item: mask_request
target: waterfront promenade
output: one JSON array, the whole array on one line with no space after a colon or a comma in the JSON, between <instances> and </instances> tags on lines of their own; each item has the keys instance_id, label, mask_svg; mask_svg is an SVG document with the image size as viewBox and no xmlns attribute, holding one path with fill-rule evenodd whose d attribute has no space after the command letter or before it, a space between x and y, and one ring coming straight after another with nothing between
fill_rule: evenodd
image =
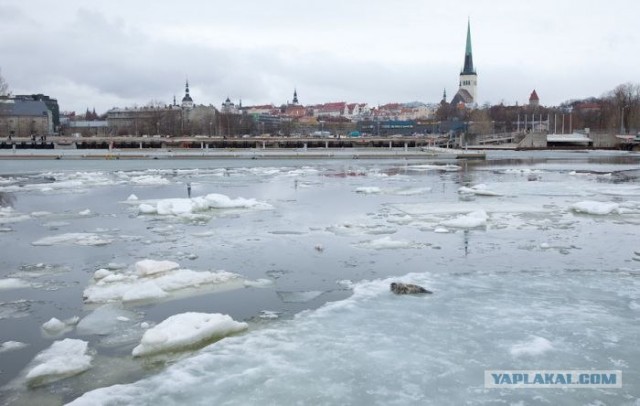
<instances>
[{"instance_id":1,"label":"waterfront promenade","mask_svg":"<svg viewBox=\"0 0 640 406\"><path fill-rule=\"evenodd\" d=\"M442 158L447 159L485 159L485 153L481 151L437 147L433 141L425 138L271 138L204 138L190 137L168 138L140 137L90 137L86 138L64 137L52 137L44 142L19 139L13 140L10 145L5 141L0 149L0 159L222 159L226 158L255 159L379 159L387 158L414 159Z\"/></svg>"}]
</instances>

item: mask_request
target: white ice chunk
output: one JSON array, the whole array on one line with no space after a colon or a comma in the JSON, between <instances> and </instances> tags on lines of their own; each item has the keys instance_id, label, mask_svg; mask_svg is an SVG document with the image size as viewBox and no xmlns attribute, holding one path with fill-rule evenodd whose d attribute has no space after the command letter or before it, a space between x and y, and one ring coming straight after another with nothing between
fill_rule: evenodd
<instances>
[{"instance_id":1,"label":"white ice chunk","mask_svg":"<svg viewBox=\"0 0 640 406\"><path fill-rule=\"evenodd\" d=\"M50 334L58 334L64 331L67 327L65 323L58 319L54 317L48 321L43 324L42 327L43 330Z\"/></svg>"},{"instance_id":2,"label":"white ice chunk","mask_svg":"<svg viewBox=\"0 0 640 406\"><path fill-rule=\"evenodd\" d=\"M91 214L91 210L90 209L86 209L84 210L79 212L78 214L82 216L87 216Z\"/></svg>"},{"instance_id":3,"label":"white ice chunk","mask_svg":"<svg viewBox=\"0 0 640 406\"><path fill-rule=\"evenodd\" d=\"M29 370L26 376L27 381L30 386L36 386L52 382L82 373L91 367L92 356L87 354L88 346L88 342L76 339L65 339L63 340L54 342L49 348L39 353L34 359L36 366Z\"/></svg>"},{"instance_id":4,"label":"white ice chunk","mask_svg":"<svg viewBox=\"0 0 640 406\"><path fill-rule=\"evenodd\" d=\"M489 190L485 184L479 184L469 187L463 187L465 186L459 188L458 192L464 194L473 194L481 196L501 196L501 194L497 192Z\"/></svg>"},{"instance_id":5,"label":"white ice chunk","mask_svg":"<svg viewBox=\"0 0 640 406\"><path fill-rule=\"evenodd\" d=\"M367 194L377 194L381 193L381 188L379 187L371 186L369 187L357 187L355 190L356 193Z\"/></svg>"},{"instance_id":6,"label":"white ice chunk","mask_svg":"<svg viewBox=\"0 0 640 406\"><path fill-rule=\"evenodd\" d=\"M548 340L542 337L534 336L531 340L515 344L510 348L511 355L516 356L529 355L533 356L538 355L553 349L552 343Z\"/></svg>"},{"instance_id":7,"label":"white ice chunk","mask_svg":"<svg viewBox=\"0 0 640 406\"><path fill-rule=\"evenodd\" d=\"M131 177L130 182L135 184L142 185L148 185L152 186L155 185L165 185L170 184L169 180L160 176L154 175L143 175L141 176Z\"/></svg>"},{"instance_id":8,"label":"white ice chunk","mask_svg":"<svg viewBox=\"0 0 640 406\"><path fill-rule=\"evenodd\" d=\"M399 249L410 248L415 245L411 241L401 240L395 240L388 236L381 238L364 242L357 244L361 247L365 248L378 250L387 249Z\"/></svg>"},{"instance_id":9,"label":"white ice chunk","mask_svg":"<svg viewBox=\"0 0 640 406\"><path fill-rule=\"evenodd\" d=\"M143 203L138 206L138 210L139 214L156 214L157 210L155 206L149 204Z\"/></svg>"},{"instance_id":10,"label":"white ice chunk","mask_svg":"<svg viewBox=\"0 0 640 406\"><path fill-rule=\"evenodd\" d=\"M32 245L37 246L48 246L64 244L72 244L84 246L100 246L110 244L113 240L108 238L104 238L96 234L90 233L66 233L59 235L46 237L36 241L32 242Z\"/></svg>"},{"instance_id":11,"label":"white ice chunk","mask_svg":"<svg viewBox=\"0 0 640 406\"><path fill-rule=\"evenodd\" d=\"M166 260L160 261L149 259L146 259L136 262L135 267L137 274L142 276L146 276L163 273L174 270L179 268L179 264L175 262Z\"/></svg>"},{"instance_id":12,"label":"white ice chunk","mask_svg":"<svg viewBox=\"0 0 640 406\"><path fill-rule=\"evenodd\" d=\"M28 344L22 342L14 341L6 341L8 342L0 343L0 353L18 350L24 348L28 346Z\"/></svg>"},{"instance_id":13,"label":"white ice chunk","mask_svg":"<svg viewBox=\"0 0 640 406\"><path fill-rule=\"evenodd\" d=\"M31 286L29 283L23 280L16 278L7 278L3 279L0 279L0 290L7 290L14 289L27 288Z\"/></svg>"},{"instance_id":14,"label":"white ice chunk","mask_svg":"<svg viewBox=\"0 0 640 406\"><path fill-rule=\"evenodd\" d=\"M606 215L618 211L619 207L619 204L612 202L585 201L584 201L578 202L570 206L571 209L575 211L580 213L584 213L596 215Z\"/></svg>"},{"instance_id":15,"label":"white ice chunk","mask_svg":"<svg viewBox=\"0 0 640 406\"><path fill-rule=\"evenodd\" d=\"M188 289L218 289L227 285L231 286L230 282L237 281L239 285L233 287L241 287L239 275L224 271L195 271L187 269L173 269L173 265L162 268L156 268L164 271L146 274L146 271L157 269L152 266L148 268L141 268L143 273L131 272L114 273L99 280L85 289L84 294L85 301L89 303L103 303L117 301L153 301L177 295ZM160 263L165 261L155 261Z\"/></svg>"},{"instance_id":16,"label":"white ice chunk","mask_svg":"<svg viewBox=\"0 0 640 406\"><path fill-rule=\"evenodd\" d=\"M156 300L167 297L168 293L160 287L159 287L155 281L148 280L135 285L135 286L127 290L123 293L121 298L123 302L142 301Z\"/></svg>"},{"instance_id":17,"label":"white ice chunk","mask_svg":"<svg viewBox=\"0 0 640 406\"><path fill-rule=\"evenodd\" d=\"M188 312L172 316L145 332L140 343L132 352L133 356L142 356L161 352L181 350L216 338L220 338L247 329L247 323L234 321L230 316L217 313L212 314L192 312Z\"/></svg>"},{"instance_id":18,"label":"white ice chunk","mask_svg":"<svg viewBox=\"0 0 640 406\"><path fill-rule=\"evenodd\" d=\"M204 198L207 202L209 208L261 208L265 209L272 208L272 206L266 203L258 201L254 199L247 199L240 197L233 199L225 195L219 194L207 194Z\"/></svg>"},{"instance_id":19,"label":"white ice chunk","mask_svg":"<svg viewBox=\"0 0 640 406\"><path fill-rule=\"evenodd\" d=\"M435 233L447 233L450 231L447 228L443 227L436 227L434 230Z\"/></svg>"},{"instance_id":20,"label":"white ice chunk","mask_svg":"<svg viewBox=\"0 0 640 406\"><path fill-rule=\"evenodd\" d=\"M137 201L138 199L138 197L134 194L132 194L128 196L127 201Z\"/></svg>"},{"instance_id":21,"label":"white ice chunk","mask_svg":"<svg viewBox=\"0 0 640 406\"><path fill-rule=\"evenodd\" d=\"M159 200L154 202L148 202L140 204L138 208L139 213L144 214L152 214L156 213L160 215L184 216L198 212L206 211L212 209L232 209L243 208L268 209L273 209L271 205L251 199L240 198L233 199L225 195L219 194L209 194L205 196L190 198L176 198Z\"/></svg>"},{"instance_id":22,"label":"white ice chunk","mask_svg":"<svg viewBox=\"0 0 640 406\"><path fill-rule=\"evenodd\" d=\"M100 280L104 278L113 274L114 273L106 269L98 269L98 270L94 272L94 274L93 278L96 280Z\"/></svg>"},{"instance_id":23,"label":"white ice chunk","mask_svg":"<svg viewBox=\"0 0 640 406\"><path fill-rule=\"evenodd\" d=\"M445 226L459 228L474 228L484 226L486 225L488 217L486 212L483 210L478 210L467 214L459 216L453 219L442 221L441 224Z\"/></svg>"},{"instance_id":24,"label":"white ice chunk","mask_svg":"<svg viewBox=\"0 0 640 406\"><path fill-rule=\"evenodd\" d=\"M78 323L79 319L77 316L62 321L54 317L53 317L42 325L42 329L46 334L47 336L54 337L59 336L67 332L72 330L74 326Z\"/></svg>"}]
</instances>

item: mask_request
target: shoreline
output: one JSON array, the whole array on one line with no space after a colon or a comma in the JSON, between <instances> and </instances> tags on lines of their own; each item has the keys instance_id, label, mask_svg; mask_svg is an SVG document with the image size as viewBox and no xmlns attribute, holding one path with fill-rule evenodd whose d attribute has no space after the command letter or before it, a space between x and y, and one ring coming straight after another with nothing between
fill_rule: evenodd
<instances>
[{"instance_id":1,"label":"shoreline","mask_svg":"<svg viewBox=\"0 0 640 406\"><path fill-rule=\"evenodd\" d=\"M233 149L215 150L163 149L127 150L122 149L102 150L67 150L63 149L53 150L24 149L20 150L0 150L0 160L30 160L34 159L49 160L88 160L103 159L107 160L152 159L480 159L486 159L486 151L470 150L417 148L413 149L403 148L386 148L312 149Z\"/></svg>"}]
</instances>

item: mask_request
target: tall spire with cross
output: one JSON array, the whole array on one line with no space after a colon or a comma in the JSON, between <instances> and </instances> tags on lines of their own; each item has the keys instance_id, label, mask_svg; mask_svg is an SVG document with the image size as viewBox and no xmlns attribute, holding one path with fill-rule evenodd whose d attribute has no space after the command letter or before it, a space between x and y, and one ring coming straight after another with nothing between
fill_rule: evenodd
<instances>
[{"instance_id":1,"label":"tall spire with cross","mask_svg":"<svg viewBox=\"0 0 640 406\"><path fill-rule=\"evenodd\" d=\"M474 67L472 50L470 26L470 20L469 18L467 29L464 65L460 75L459 89L457 95L460 95L465 104L473 105L478 103L477 94L477 73Z\"/></svg>"}]
</instances>

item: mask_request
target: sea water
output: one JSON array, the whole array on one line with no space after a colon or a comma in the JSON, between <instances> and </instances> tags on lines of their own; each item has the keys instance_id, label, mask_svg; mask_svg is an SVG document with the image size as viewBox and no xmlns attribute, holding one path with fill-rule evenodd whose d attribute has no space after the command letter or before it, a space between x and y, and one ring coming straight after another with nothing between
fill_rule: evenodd
<instances>
[{"instance_id":1,"label":"sea water","mask_svg":"<svg viewBox=\"0 0 640 406\"><path fill-rule=\"evenodd\" d=\"M211 161L55 161L0 162L0 191L12 196L13 206L0 212L1 243L0 284L0 375L3 404L287 404L636 404L640 396L637 339L640 334L640 246L636 235L640 221L640 155L632 153L535 152L490 154L487 161ZM87 303L86 290L95 284L95 271L106 268L115 275L130 275L136 262L147 259L175 261L183 268L201 272L230 272L244 283L215 289L183 289L142 302ZM145 330L174 315L189 312L222 313L249 324L247 331L195 348L149 357L131 357ZM620 389L485 389L484 370L512 370L621 370L623 383ZM82 373L33 388L25 378L37 354L66 338L87 341L92 366ZM417 283L435 293L424 296L397 296L388 291L391 281ZM229 207L204 207L192 201L213 195L212 200L256 203ZM82 319L51 335L41 327L54 317L62 322ZM140 209L144 205L174 208L161 214Z\"/></svg>"}]
</instances>

